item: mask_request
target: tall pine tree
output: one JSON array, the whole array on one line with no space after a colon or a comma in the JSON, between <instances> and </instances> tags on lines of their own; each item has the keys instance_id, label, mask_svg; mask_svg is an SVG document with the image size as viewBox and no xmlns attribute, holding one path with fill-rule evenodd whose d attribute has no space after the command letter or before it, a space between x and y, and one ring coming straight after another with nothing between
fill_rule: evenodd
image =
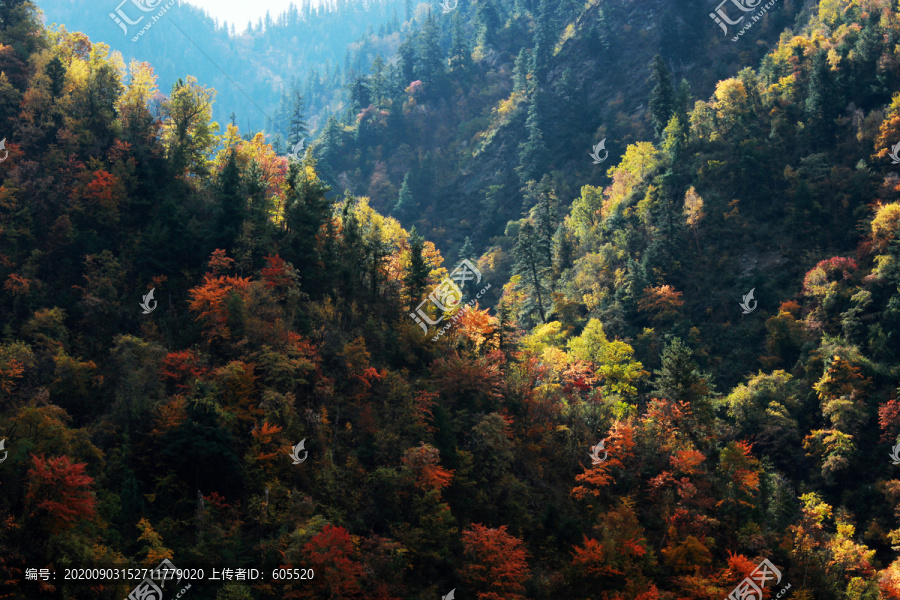
<instances>
[{"instance_id":1,"label":"tall pine tree","mask_svg":"<svg viewBox=\"0 0 900 600\"><path fill-rule=\"evenodd\" d=\"M513 252L514 263L513 274L521 276L520 284L527 296L524 309L527 314L537 312L542 323L546 323L546 315L550 300L549 277L551 273L552 266L547 259L549 252L545 238L538 233L531 221L526 221L520 229Z\"/></svg>"},{"instance_id":2,"label":"tall pine tree","mask_svg":"<svg viewBox=\"0 0 900 600\"><path fill-rule=\"evenodd\" d=\"M418 62L419 78L432 88L439 87L444 77L444 53L440 46L439 31L433 15L429 9L426 19L418 36ZM439 93L436 89L429 89L430 94Z\"/></svg>"},{"instance_id":3,"label":"tall pine tree","mask_svg":"<svg viewBox=\"0 0 900 600\"><path fill-rule=\"evenodd\" d=\"M461 74L466 74L472 65L471 52L464 33L459 12L457 12L453 18L451 45L449 51L449 65L451 72Z\"/></svg>"},{"instance_id":4,"label":"tall pine tree","mask_svg":"<svg viewBox=\"0 0 900 600\"><path fill-rule=\"evenodd\" d=\"M531 69L535 82L535 86L539 87L545 85L546 74L552 54L554 39L552 27L553 27L548 0L541 0L539 8L539 15L535 21L534 40Z\"/></svg>"},{"instance_id":5,"label":"tall pine tree","mask_svg":"<svg viewBox=\"0 0 900 600\"><path fill-rule=\"evenodd\" d=\"M543 135L543 94L539 89L535 89L532 96L526 121L526 127L528 138L526 142L520 144L519 165L517 171L523 185L529 181L534 180L547 170L546 162L548 154Z\"/></svg>"},{"instance_id":6,"label":"tall pine tree","mask_svg":"<svg viewBox=\"0 0 900 600\"><path fill-rule=\"evenodd\" d=\"M305 119L305 106L303 98L299 90L294 88L292 96L292 106L290 116L290 129L288 141L291 148L301 140L307 138L309 134L308 125Z\"/></svg>"},{"instance_id":7,"label":"tall pine tree","mask_svg":"<svg viewBox=\"0 0 900 600\"><path fill-rule=\"evenodd\" d=\"M513 92L520 93L526 93L528 90L528 77L530 65L530 56L527 48L521 48L516 58L513 71Z\"/></svg>"},{"instance_id":8,"label":"tall pine tree","mask_svg":"<svg viewBox=\"0 0 900 600\"><path fill-rule=\"evenodd\" d=\"M670 72L662 56L658 54L652 60L650 65L652 89L649 104L652 125L657 138L662 139L663 133L675 109L675 93Z\"/></svg>"},{"instance_id":9,"label":"tall pine tree","mask_svg":"<svg viewBox=\"0 0 900 600\"><path fill-rule=\"evenodd\" d=\"M424 240L416 231L414 226L410 232L409 240L410 254L410 266L404 279L409 300L409 310L412 311L416 308L424 292L430 270L425 259L424 252Z\"/></svg>"},{"instance_id":10,"label":"tall pine tree","mask_svg":"<svg viewBox=\"0 0 900 600\"><path fill-rule=\"evenodd\" d=\"M416 58L416 51L414 43L414 37L408 37L399 45L397 53L398 59L398 71L399 81L397 86L401 92L407 88L412 81L416 80L417 71Z\"/></svg>"},{"instance_id":11,"label":"tall pine tree","mask_svg":"<svg viewBox=\"0 0 900 600\"><path fill-rule=\"evenodd\" d=\"M246 207L241 179L241 173L236 160L236 151L233 147L229 153L228 158L218 178L220 202L220 214L216 230L218 235L216 241L217 246L228 250L232 249L235 241L241 231L243 222L246 217Z\"/></svg>"},{"instance_id":12,"label":"tall pine tree","mask_svg":"<svg viewBox=\"0 0 900 600\"><path fill-rule=\"evenodd\" d=\"M397 218L402 219L408 218L415 211L415 201L409 186L409 172L404 177L399 193L398 200L392 211Z\"/></svg>"}]
</instances>

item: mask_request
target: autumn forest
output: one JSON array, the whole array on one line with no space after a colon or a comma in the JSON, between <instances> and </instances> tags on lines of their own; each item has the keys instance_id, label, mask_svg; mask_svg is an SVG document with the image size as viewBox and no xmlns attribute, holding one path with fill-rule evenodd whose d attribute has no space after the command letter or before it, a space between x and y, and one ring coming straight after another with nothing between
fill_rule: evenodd
<instances>
[{"instance_id":1,"label":"autumn forest","mask_svg":"<svg viewBox=\"0 0 900 600\"><path fill-rule=\"evenodd\" d=\"M896 0L735 0L717 5L711 0L459 0L423 3L304 4L239 32L232 25L188 32L196 45L224 43L243 56L219 58L224 78L202 56L157 43L152 60L137 60L130 39L97 39L52 18L56 1L0 0L0 600L420 600L875 600L900 599L900 11ZM130 574L162 563L207 574L175 581ZM155 22L145 35L176 36L184 14ZM209 578L225 568L261 570L261 578ZM356 18L350 44L332 32ZM299 61L278 54L302 37ZM252 131L239 110L257 110Z\"/></svg>"}]
</instances>

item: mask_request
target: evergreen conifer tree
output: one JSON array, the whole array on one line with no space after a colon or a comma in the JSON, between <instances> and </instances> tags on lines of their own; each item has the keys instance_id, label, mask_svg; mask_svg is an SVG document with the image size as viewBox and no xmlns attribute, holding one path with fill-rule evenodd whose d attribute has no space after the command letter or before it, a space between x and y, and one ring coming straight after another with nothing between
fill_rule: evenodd
<instances>
[{"instance_id":1,"label":"evergreen conifer tree","mask_svg":"<svg viewBox=\"0 0 900 600\"><path fill-rule=\"evenodd\" d=\"M477 43L482 46L494 45L497 29L500 24L500 18L496 8L491 0L484 0L477 3L476 16L479 27L478 38Z\"/></svg>"},{"instance_id":2,"label":"evergreen conifer tree","mask_svg":"<svg viewBox=\"0 0 900 600\"><path fill-rule=\"evenodd\" d=\"M416 52L412 37L408 37L398 46L398 72L400 79L398 86L400 92L406 89L412 81L416 80L417 67L416 64Z\"/></svg>"},{"instance_id":3,"label":"evergreen conifer tree","mask_svg":"<svg viewBox=\"0 0 900 600\"><path fill-rule=\"evenodd\" d=\"M394 207L392 212L399 218L406 218L415 210L415 200L410 189L409 182L409 172L404 177L399 193L397 202Z\"/></svg>"},{"instance_id":4,"label":"evergreen conifer tree","mask_svg":"<svg viewBox=\"0 0 900 600\"><path fill-rule=\"evenodd\" d=\"M304 111L305 109L303 97L298 89L294 89L292 96L292 105L290 117L288 143L291 148L301 140L307 138L309 134L308 125L305 119Z\"/></svg>"},{"instance_id":5,"label":"evergreen conifer tree","mask_svg":"<svg viewBox=\"0 0 900 600\"><path fill-rule=\"evenodd\" d=\"M342 132L342 127L336 118L332 115L328 117L315 150L322 176L330 181L333 181L333 177L340 165L340 152L343 145Z\"/></svg>"},{"instance_id":6,"label":"evergreen conifer tree","mask_svg":"<svg viewBox=\"0 0 900 600\"><path fill-rule=\"evenodd\" d=\"M675 94L671 79L671 74L662 56L657 54L650 63L652 89L649 104L652 125L657 139L662 139L663 133L675 109Z\"/></svg>"},{"instance_id":7,"label":"evergreen conifer tree","mask_svg":"<svg viewBox=\"0 0 900 600\"><path fill-rule=\"evenodd\" d=\"M547 264L552 264L552 253L553 239L560 221L558 210L558 201L549 176L545 174L540 182L529 185L526 195L527 199L533 203L530 214L535 227L535 231L542 239L541 247L545 250Z\"/></svg>"},{"instance_id":8,"label":"evergreen conifer tree","mask_svg":"<svg viewBox=\"0 0 900 600\"><path fill-rule=\"evenodd\" d=\"M316 161L308 153L301 164L292 163L287 181L288 187L285 202L285 225L287 232L286 258L294 264L304 284L304 290L313 294L322 290L322 274L318 268L318 237L323 226L329 219L331 212L331 201L325 196L330 188L319 178L307 178L306 173L306 166L316 167Z\"/></svg>"},{"instance_id":9,"label":"evergreen conifer tree","mask_svg":"<svg viewBox=\"0 0 900 600\"><path fill-rule=\"evenodd\" d=\"M526 128L528 135L527 141L520 145L519 166L517 171L523 185L528 181L536 179L540 173L546 170L547 150L544 142L543 127L543 93L537 89L533 92L526 122Z\"/></svg>"},{"instance_id":10,"label":"evergreen conifer tree","mask_svg":"<svg viewBox=\"0 0 900 600\"><path fill-rule=\"evenodd\" d=\"M655 371L654 389L651 393L654 397L663 398L677 402L686 402L690 404L694 415L698 417L701 422L709 422L712 418L712 408L709 403L708 398L710 394L709 376L701 372L692 357L692 351L683 342L680 338L674 337L669 342L661 353L661 368Z\"/></svg>"},{"instance_id":11,"label":"evergreen conifer tree","mask_svg":"<svg viewBox=\"0 0 900 600\"><path fill-rule=\"evenodd\" d=\"M433 86L438 85L444 76L444 54L440 44L438 28L434 16L429 10L426 19L418 36L418 50L417 54L419 70L419 76L422 81Z\"/></svg>"},{"instance_id":12,"label":"evergreen conifer tree","mask_svg":"<svg viewBox=\"0 0 900 600\"><path fill-rule=\"evenodd\" d=\"M467 259L471 261L475 259L474 253L475 255L474 247L471 241L470 236L466 236L464 242L459 251L458 256L460 261Z\"/></svg>"},{"instance_id":13,"label":"evergreen conifer tree","mask_svg":"<svg viewBox=\"0 0 900 600\"><path fill-rule=\"evenodd\" d=\"M513 71L513 92L526 93L528 86L528 81L527 77L529 72L530 60L527 48L521 48L516 58Z\"/></svg>"},{"instance_id":14,"label":"evergreen conifer tree","mask_svg":"<svg viewBox=\"0 0 900 600\"><path fill-rule=\"evenodd\" d=\"M539 13L535 22L534 41L531 69L535 82L536 87L542 86L545 82L546 73L552 53L554 41L552 29L552 20L548 0L540 0Z\"/></svg>"},{"instance_id":15,"label":"evergreen conifer tree","mask_svg":"<svg viewBox=\"0 0 900 600\"><path fill-rule=\"evenodd\" d=\"M814 148L818 148L830 144L833 137L834 128L834 119L837 112L836 95L838 91L833 84L825 51L819 51L814 56L809 74L808 89L804 110L807 121L813 137L811 141Z\"/></svg>"},{"instance_id":16,"label":"evergreen conifer tree","mask_svg":"<svg viewBox=\"0 0 900 600\"><path fill-rule=\"evenodd\" d=\"M527 293L527 299L525 309L526 313L537 311L542 323L546 323L546 313L550 296L548 281L552 265L547 260L548 252L545 239L537 232L534 226L530 221L526 221L522 226L519 231L513 253L514 262L513 273L521 276L521 285Z\"/></svg>"},{"instance_id":17,"label":"evergreen conifer tree","mask_svg":"<svg viewBox=\"0 0 900 600\"><path fill-rule=\"evenodd\" d=\"M369 81L371 94L373 100L376 104L380 104L384 98L388 95L387 66L380 54L377 54L373 61L371 69L372 73Z\"/></svg>"},{"instance_id":18,"label":"evergreen conifer tree","mask_svg":"<svg viewBox=\"0 0 900 600\"><path fill-rule=\"evenodd\" d=\"M409 243L410 247L410 266L404 281L409 299L410 303L409 310L414 311L424 292L430 270L424 256L424 240L416 231L414 226L410 231Z\"/></svg>"},{"instance_id":19,"label":"evergreen conifer tree","mask_svg":"<svg viewBox=\"0 0 900 600\"><path fill-rule=\"evenodd\" d=\"M230 250L241 231L243 222L246 217L246 208L241 181L241 174L236 159L236 151L233 147L219 176L219 191L221 212L217 229L219 235L217 241L220 247Z\"/></svg>"},{"instance_id":20,"label":"evergreen conifer tree","mask_svg":"<svg viewBox=\"0 0 900 600\"><path fill-rule=\"evenodd\" d=\"M367 78L361 75L355 78L349 85L349 107L352 113L356 113L368 107L371 103L371 94Z\"/></svg>"},{"instance_id":21,"label":"evergreen conifer tree","mask_svg":"<svg viewBox=\"0 0 900 600\"><path fill-rule=\"evenodd\" d=\"M62 61L58 56L54 56L48 63L46 69L46 73L50 80L50 91L53 98L58 98L62 92L65 84L65 79L66 69Z\"/></svg>"},{"instance_id":22,"label":"evergreen conifer tree","mask_svg":"<svg viewBox=\"0 0 900 600\"><path fill-rule=\"evenodd\" d=\"M466 73L472 66L471 52L462 27L461 18L457 11L453 18L451 45L449 51L449 62L450 70L455 73Z\"/></svg>"}]
</instances>

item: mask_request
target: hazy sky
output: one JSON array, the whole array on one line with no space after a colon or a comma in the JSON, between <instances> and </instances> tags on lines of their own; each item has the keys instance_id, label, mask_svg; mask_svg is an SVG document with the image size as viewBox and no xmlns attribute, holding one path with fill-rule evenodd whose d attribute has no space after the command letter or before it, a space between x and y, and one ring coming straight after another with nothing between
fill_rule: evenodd
<instances>
[{"instance_id":1,"label":"hazy sky","mask_svg":"<svg viewBox=\"0 0 900 600\"><path fill-rule=\"evenodd\" d=\"M218 18L220 23L226 20L235 25L235 29L239 32L243 31L251 19L254 23L269 10L273 18L289 6L292 0L187 0L187 2L204 10L214 18ZM294 0L295 4L299 6L301 0Z\"/></svg>"}]
</instances>

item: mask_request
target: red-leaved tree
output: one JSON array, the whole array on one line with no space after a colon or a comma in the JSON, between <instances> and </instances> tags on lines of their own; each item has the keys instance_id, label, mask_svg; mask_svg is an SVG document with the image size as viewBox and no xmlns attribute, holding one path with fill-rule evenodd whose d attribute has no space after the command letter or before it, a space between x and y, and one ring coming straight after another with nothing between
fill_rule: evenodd
<instances>
[{"instance_id":1,"label":"red-leaved tree","mask_svg":"<svg viewBox=\"0 0 900 600\"><path fill-rule=\"evenodd\" d=\"M37 517L47 524L51 533L57 533L73 527L79 520L92 518L95 514L96 501L91 492L90 486L94 482L93 478L85 474L86 463L74 463L66 456L45 459L43 455L39 456L32 454L32 465L27 474L26 506L30 516Z\"/></svg>"},{"instance_id":2,"label":"red-leaved tree","mask_svg":"<svg viewBox=\"0 0 900 600\"><path fill-rule=\"evenodd\" d=\"M175 388L182 389L188 389L192 380L202 378L207 375L208 369L203 365L200 357L192 349L168 353L163 359L160 368L160 378L167 383L173 383Z\"/></svg>"},{"instance_id":3,"label":"red-leaved tree","mask_svg":"<svg viewBox=\"0 0 900 600\"><path fill-rule=\"evenodd\" d=\"M356 559L352 539L348 531L342 527L326 524L322 530L306 543L302 550L305 558L303 567L314 569L315 577L298 588L299 594L288 595L284 597L311 598L326 598L337 600L361 598L364 574L363 565Z\"/></svg>"},{"instance_id":4,"label":"red-leaved tree","mask_svg":"<svg viewBox=\"0 0 900 600\"><path fill-rule=\"evenodd\" d=\"M527 562L528 554L522 541L506 532L507 527L491 528L478 524L473 524L462 533L466 565L461 571L461 576L478 600L524 600L524 582L528 579L530 572Z\"/></svg>"}]
</instances>

